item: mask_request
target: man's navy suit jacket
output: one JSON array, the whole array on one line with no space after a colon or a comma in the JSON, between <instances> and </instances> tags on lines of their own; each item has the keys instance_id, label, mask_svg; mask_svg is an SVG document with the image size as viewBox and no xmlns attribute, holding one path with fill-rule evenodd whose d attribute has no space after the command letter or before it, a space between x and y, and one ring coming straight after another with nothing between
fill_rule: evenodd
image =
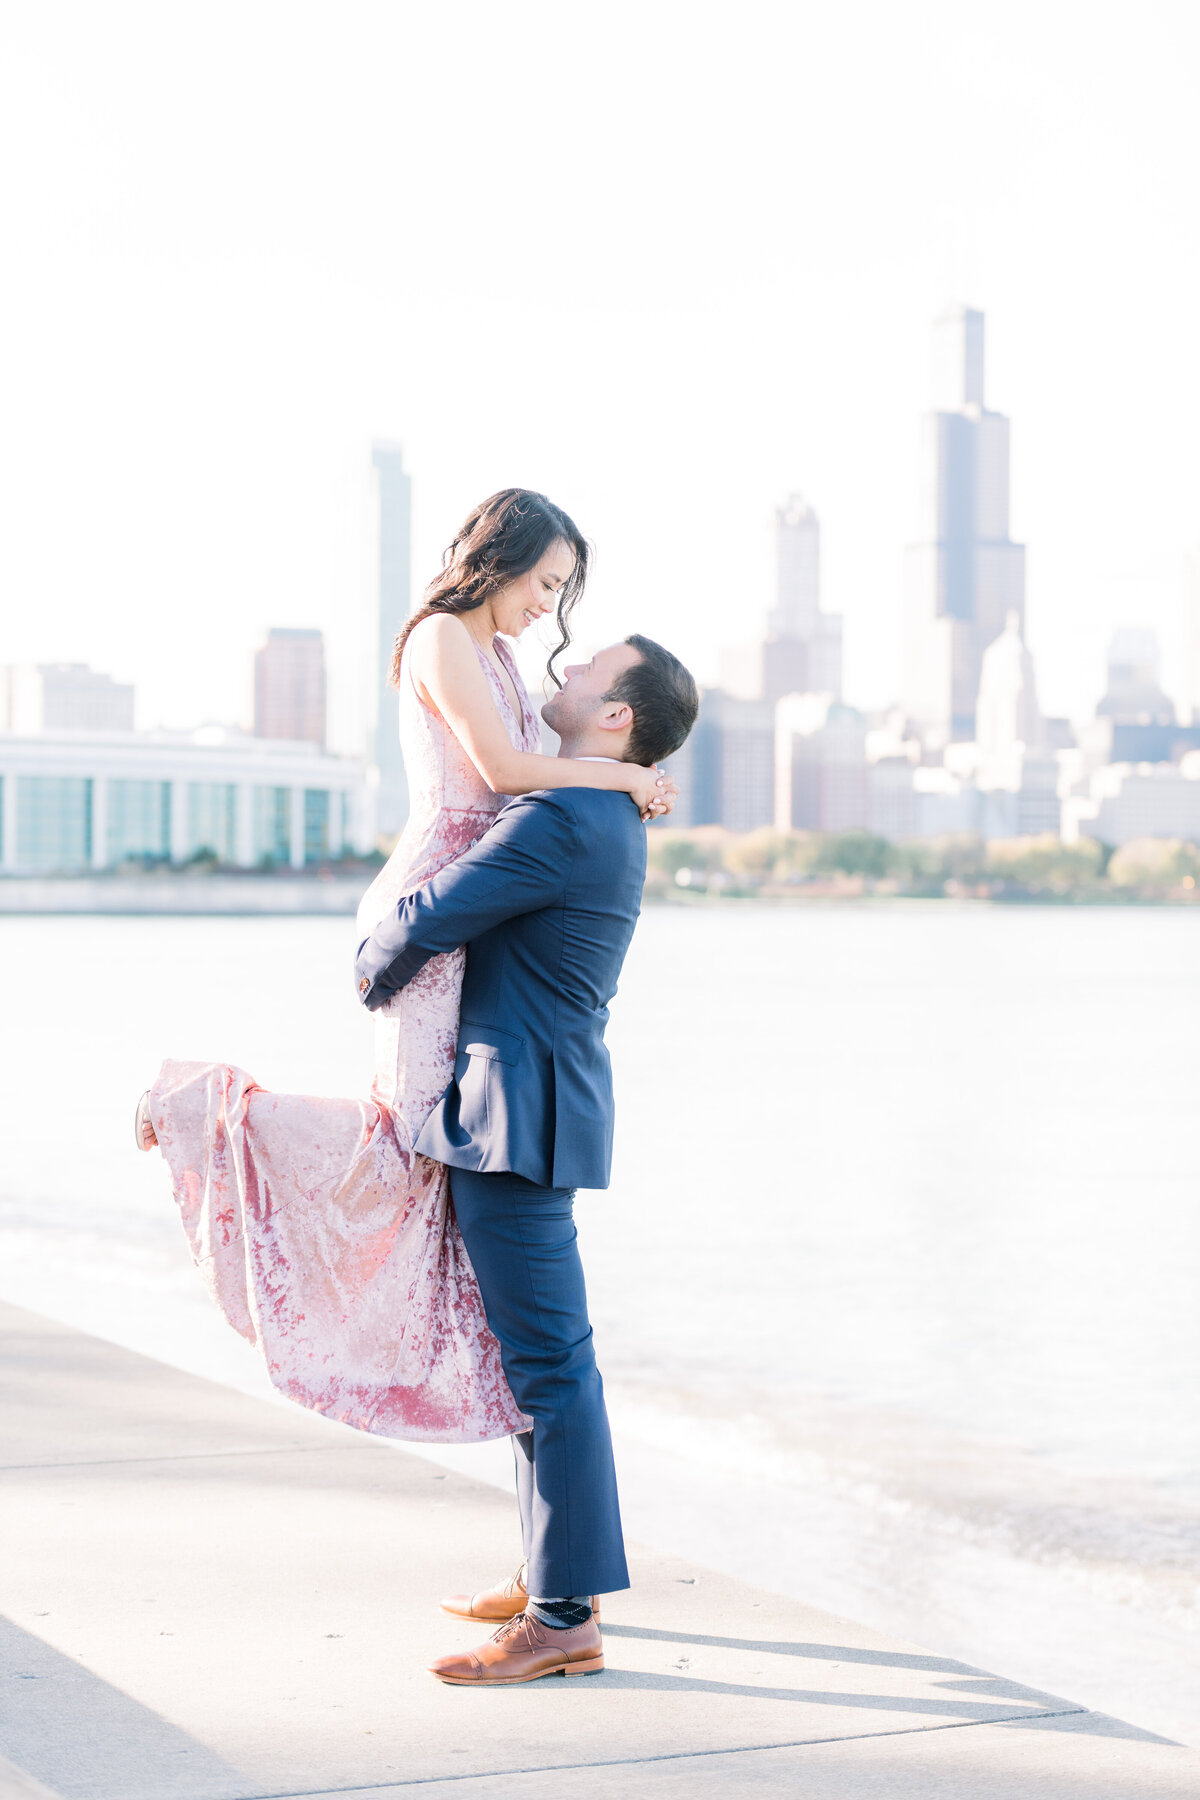
<instances>
[{"instance_id":1,"label":"man's navy suit jacket","mask_svg":"<svg viewBox=\"0 0 1200 1800\"><path fill-rule=\"evenodd\" d=\"M432 957L468 945L454 1078L416 1140L416 1151L451 1166L485 1172L513 1171L542 1186L604 1188L609 1183L613 1124L611 1071L603 1037L610 1002L638 916L646 862L645 829L628 795L584 788L535 792L509 802L484 837L396 908L360 947L355 968L360 997L372 1011L405 986Z\"/></svg>"}]
</instances>

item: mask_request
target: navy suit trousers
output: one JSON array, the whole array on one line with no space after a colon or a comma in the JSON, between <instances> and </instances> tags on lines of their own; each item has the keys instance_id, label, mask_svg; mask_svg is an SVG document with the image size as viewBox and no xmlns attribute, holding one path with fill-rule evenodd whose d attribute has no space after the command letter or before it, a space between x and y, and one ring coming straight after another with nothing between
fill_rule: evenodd
<instances>
[{"instance_id":1,"label":"navy suit trousers","mask_svg":"<svg viewBox=\"0 0 1200 1800\"><path fill-rule=\"evenodd\" d=\"M600 1374L596 1366L573 1210L575 1190L540 1186L516 1174L449 1169L455 1212L479 1285L489 1326L499 1341L504 1372L519 1407L534 1420L533 1430L513 1437L528 1593L548 1597L614 1592L628 1586L611 1439Z\"/></svg>"}]
</instances>

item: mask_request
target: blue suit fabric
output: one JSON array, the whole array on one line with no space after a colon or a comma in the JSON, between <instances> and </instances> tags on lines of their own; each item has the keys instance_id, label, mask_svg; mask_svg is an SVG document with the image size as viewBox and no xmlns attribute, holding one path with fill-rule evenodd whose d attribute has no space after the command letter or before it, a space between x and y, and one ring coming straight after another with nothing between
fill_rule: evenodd
<instances>
[{"instance_id":1,"label":"blue suit fabric","mask_svg":"<svg viewBox=\"0 0 1200 1800\"><path fill-rule=\"evenodd\" d=\"M527 1588L539 1597L611 1592L628 1586L610 1431L594 1350L573 1215L575 1188L608 1186L613 1132L612 1076L603 1039L607 1011L637 919L645 870L645 831L629 797L588 788L525 795L506 806L486 836L397 908L360 948L355 971L361 999L373 1010L402 988L433 956L467 944L455 1077L415 1141L418 1152L449 1165L455 1211L514 1398L535 1425L514 1439Z\"/></svg>"},{"instance_id":2,"label":"blue suit fabric","mask_svg":"<svg viewBox=\"0 0 1200 1800\"><path fill-rule=\"evenodd\" d=\"M360 996L373 1011L399 990L434 956L468 944L454 1079L416 1139L416 1151L455 1168L518 1173L543 1186L604 1188L609 1183L613 1124L611 1072L603 1035L618 976L637 920L645 871L645 830L628 795L582 788L539 792L511 801L482 839L398 906L361 946L355 968Z\"/></svg>"},{"instance_id":3,"label":"blue suit fabric","mask_svg":"<svg viewBox=\"0 0 1200 1800\"><path fill-rule=\"evenodd\" d=\"M534 1420L533 1430L513 1437L527 1591L542 1598L615 1592L629 1586L609 1424L595 1355L573 1214L574 1190L547 1188L508 1173L483 1174L456 1168L450 1176L455 1213L479 1283L488 1323L500 1342L503 1369L518 1406Z\"/></svg>"}]
</instances>

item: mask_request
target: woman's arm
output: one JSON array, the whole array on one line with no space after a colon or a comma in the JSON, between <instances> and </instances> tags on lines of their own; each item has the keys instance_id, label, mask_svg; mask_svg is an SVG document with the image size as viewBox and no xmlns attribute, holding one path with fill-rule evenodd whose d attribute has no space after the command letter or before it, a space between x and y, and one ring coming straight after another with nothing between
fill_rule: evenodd
<instances>
[{"instance_id":1,"label":"woman's arm","mask_svg":"<svg viewBox=\"0 0 1200 1800\"><path fill-rule=\"evenodd\" d=\"M519 795L546 789L585 787L629 793L644 815L652 800L665 796L657 770L630 763L584 761L516 750L509 738L469 633L460 620L446 614L430 617L412 634L404 656L413 659L409 671L424 696L445 719L488 787L498 794Z\"/></svg>"}]
</instances>

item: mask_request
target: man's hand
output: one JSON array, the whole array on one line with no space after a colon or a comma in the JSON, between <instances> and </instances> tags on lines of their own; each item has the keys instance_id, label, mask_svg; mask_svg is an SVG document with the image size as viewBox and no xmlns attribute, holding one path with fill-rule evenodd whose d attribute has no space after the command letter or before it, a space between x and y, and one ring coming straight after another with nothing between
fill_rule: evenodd
<instances>
[{"instance_id":1,"label":"man's hand","mask_svg":"<svg viewBox=\"0 0 1200 1800\"><path fill-rule=\"evenodd\" d=\"M374 1012L404 988L433 956L447 953L474 940L506 920L557 902L562 895L579 829L568 801L550 792L519 797L504 808L485 835L413 893L401 899L359 946L355 969L355 987L361 1003Z\"/></svg>"},{"instance_id":2,"label":"man's hand","mask_svg":"<svg viewBox=\"0 0 1200 1800\"><path fill-rule=\"evenodd\" d=\"M374 1012L384 1005L397 989L391 985L382 983L381 978L386 975L389 961L388 953L379 951L374 932L359 945L355 964L355 981L358 998L367 1010Z\"/></svg>"}]
</instances>

